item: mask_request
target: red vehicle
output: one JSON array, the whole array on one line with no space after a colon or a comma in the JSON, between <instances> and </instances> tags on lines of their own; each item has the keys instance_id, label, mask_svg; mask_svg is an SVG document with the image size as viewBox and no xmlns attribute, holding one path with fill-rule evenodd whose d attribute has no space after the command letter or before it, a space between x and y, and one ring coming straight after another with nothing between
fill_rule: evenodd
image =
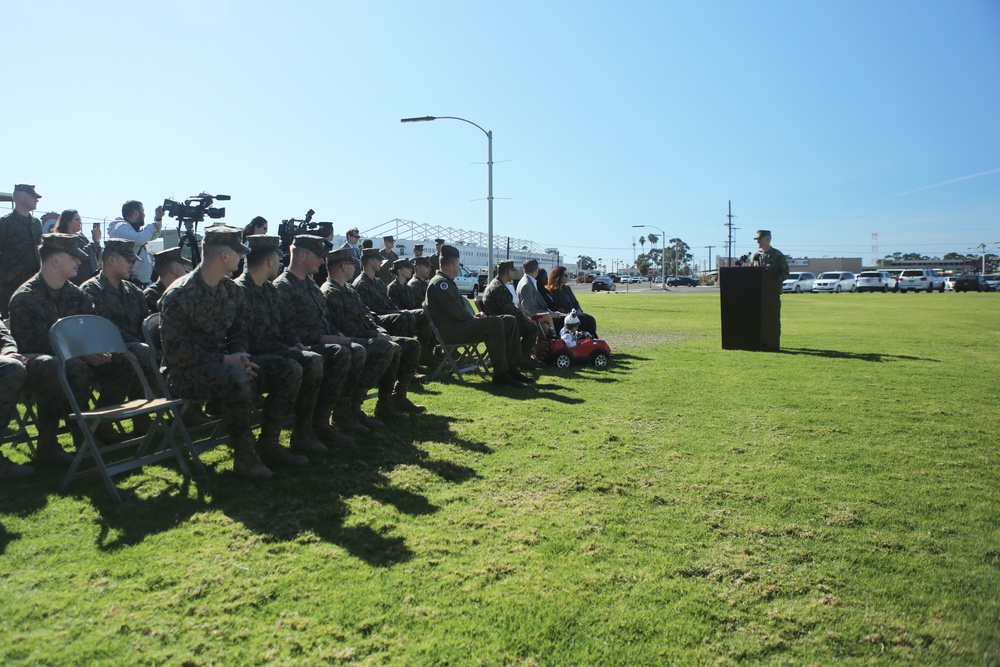
<instances>
[{"instance_id":1,"label":"red vehicle","mask_svg":"<svg viewBox=\"0 0 1000 667\"><path fill-rule=\"evenodd\" d=\"M601 339L588 339L580 340L576 346L568 348L562 339L540 339L534 355L539 359L548 363L554 363L559 369L566 369L574 362L591 362L597 369L606 369L610 363L611 351L607 342Z\"/></svg>"}]
</instances>

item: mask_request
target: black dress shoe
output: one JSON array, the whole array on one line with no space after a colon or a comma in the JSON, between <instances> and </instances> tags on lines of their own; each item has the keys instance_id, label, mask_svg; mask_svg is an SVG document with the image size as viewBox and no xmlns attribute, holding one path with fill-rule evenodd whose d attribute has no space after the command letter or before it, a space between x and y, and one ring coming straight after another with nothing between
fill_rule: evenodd
<instances>
[{"instance_id":1,"label":"black dress shoe","mask_svg":"<svg viewBox=\"0 0 1000 667\"><path fill-rule=\"evenodd\" d=\"M493 376L492 381L493 385L521 388L526 386L524 383L520 382L510 375L505 373L498 373Z\"/></svg>"},{"instance_id":2,"label":"black dress shoe","mask_svg":"<svg viewBox=\"0 0 1000 667\"><path fill-rule=\"evenodd\" d=\"M516 368L511 370L510 375L513 379L519 382L527 384L532 384L536 383L536 379L532 377L521 372L519 369Z\"/></svg>"}]
</instances>

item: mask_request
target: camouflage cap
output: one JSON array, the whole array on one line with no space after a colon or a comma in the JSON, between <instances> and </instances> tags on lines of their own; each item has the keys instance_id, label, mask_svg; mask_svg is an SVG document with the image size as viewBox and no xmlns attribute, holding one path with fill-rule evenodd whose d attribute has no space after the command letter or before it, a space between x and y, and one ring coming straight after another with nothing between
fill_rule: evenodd
<instances>
[{"instance_id":1,"label":"camouflage cap","mask_svg":"<svg viewBox=\"0 0 1000 667\"><path fill-rule=\"evenodd\" d=\"M65 253L80 259L86 259L87 255L78 247L78 236L74 234L51 233L47 234L43 234L40 247Z\"/></svg>"},{"instance_id":2,"label":"camouflage cap","mask_svg":"<svg viewBox=\"0 0 1000 667\"><path fill-rule=\"evenodd\" d=\"M251 251L260 251L271 250L278 251L280 246L280 237L273 235L253 235L246 238L246 242Z\"/></svg>"},{"instance_id":3,"label":"camouflage cap","mask_svg":"<svg viewBox=\"0 0 1000 667\"><path fill-rule=\"evenodd\" d=\"M382 237L383 242L394 242L394 237L391 235L387 235Z\"/></svg>"},{"instance_id":4,"label":"camouflage cap","mask_svg":"<svg viewBox=\"0 0 1000 667\"><path fill-rule=\"evenodd\" d=\"M456 258L460 258L460 251L455 246L447 245L443 245L440 249L439 255L443 259Z\"/></svg>"},{"instance_id":5,"label":"camouflage cap","mask_svg":"<svg viewBox=\"0 0 1000 667\"><path fill-rule=\"evenodd\" d=\"M424 244L414 244L413 247L413 251L415 252L420 251L422 252L424 248Z\"/></svg>"},{"instance_id":6,"label":"camouflage cap","mask_svg":"<svg viewBox=\"0 0 1000 667\"><path fill-rule=\"evenodd\" d=\"M431 267L430 257L420 256L422 257L417 257L413 259L414 266L425 266L429 268Z\"/></svg>"},{"instance_id":7,"label":"camouflage cap","mask_svg":"<svg viewBox=\"0 0 1000 667\"><path fill-rule=\"evenodd\" d=\"M371 248L367 248L363 250L362 257L362 262L364 262L373 259L378 259L382 260L378 250Z\"/></svg>"},{"instance_id":8,"label":"camouflage cap","mask_svg":"<svg viewBox=\"0 0 1000 667\"><path fill-rule=\"evenodd\" d=\"M399 259L394 261L390 271L395 274L401 269L406 268L413 270L413 264L409 260L405 259Z\"/></svg>"},{"instance_id":9,"label":"camouflage cap","mask_svg":"<svg viewBox=\"0 0 1000 667\"><path fill-rule=\"evenodd\" d=\"M771 237L771 230L758 230L752 240L757 240L763 237Z\"/></svg>"},{"instance_id":10,"label":"camouflage cap","mask_svg":"<svg viewBox=\"0 0 1000 667\"><path fill-rule=\"evenodd\" d=\"M325 258L333 248L332 243L323 237L311 234L301 234L294 237L293 243L293 247L301 248L312 252L321 258Z\"/></svg>"},{"instance_id":11,"label":"camouflage cap","mask_svg":"<svg viewBox=\"0 0 1000 667\"><path fill-rule=\"evenodd\" d=\"M152 253L154 267L159 274L159 269L173 263L178 263L187 268L191 268L192 262L181 254L182 248L178 246Z\"/></svg>"},{"instance_id":12,"label":"camouflage cap","mask_svg":"<svg viewBox=\"0 0 1000 667\"><path fill-rule=\"evenodd\" d=\"M134 244L132 241L123 239L109 239L105 242L104 251L114 253L131 262L141 262L134 250Z\"/></svg>"},{"instance_id":13,"label":"camouflage cap","mask_svg":"<svg viewBox=\"0 0 1000 667\"><path fill-rule=\"evenodd\" d=\"M18 184L14 186L14 192L23 192L40 199L41 195L36 192L34 185L22 184Z\"/></svg>"},{"instance_id":14,"label":"camouflage cap","mask_svg":"<svg viewBox=\"0 0 1000 667\"><path fill-rule=\"evenodd\" d=\"M515 270L515 264L513 260L504 260L497 263L496 269L498 275L505 271L511 271Z\"/></svg>"},{"instance_id":15,"label":"camouflage cap","mask_svg":"<svg viewBox=\"0 0 1000 667\"><path fill-rule=\"evenodd\" d=\"M439 246L443 245L445 244L445 240L440 238L436 238L438 239L435 239L435 244Z\"/></svg>"},{"instance_id":16,"label":"camouflage cap","mask_svg":"<svg viewBox=\"0 0 1000 667\"><path fill-rule=\"evenodd\" d=\"M352 250L349 248L341 248L334 250L327 255L327 263L331 265L347 261L353 261L354 259Z\"/></svg>"},{"instance_id":17,"label":"camouflage cap","mask_svg":"<svg viewBox=\"0 0 1000 667\"><path fill-rule=\"evenodd\" d=\"M249 247L242 242L241 238L242 234L242 230L231 226L221 224L208 227L204 230L204 234L203 245L213 245L224 246L240 254L245 254L249 251Z\"/></svg>"}]
</instances>

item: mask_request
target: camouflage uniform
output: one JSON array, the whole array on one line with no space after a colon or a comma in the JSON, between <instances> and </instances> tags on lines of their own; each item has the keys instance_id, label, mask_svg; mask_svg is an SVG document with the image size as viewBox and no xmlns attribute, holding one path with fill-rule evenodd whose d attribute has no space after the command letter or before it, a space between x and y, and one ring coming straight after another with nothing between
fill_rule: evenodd
<instances>
[{"instance_id":1,"label":"camouflage uniform","mask_svg":"<svg viewBox=\"0 0 1000 667\"><path fill-rule=\"evenodd\" d=\"M9 355L18 353L18 348L6 325L0 319L0 433L6 428L12 418L26 381L27 373L25 364Z\"/></svg>"},{"instance_id":2,"label":"camouflage uniform","mask_svg":"<svg viewBox=\"0 0 1000 667\"><path fill-rule=\"evenodd\" d=\"M412 287L408 284L404 284L394 279L388 286L387 291L389 299L395 307L401 310L418 310L422 309L422 294L419 299Z\"/></svg>"},{"instance_id":3,"label":"camouflage uniform","mask_svg":"<svg viewBox=\"0 0 1000 667\"><path fill-rule=\"evenodd\" d=\"M517 320L512 316L506 315L477 318L466 308L465 300L452 279L439 270L429 283L425 303L446 344L481 341L485 343L495 372L507 373L520 362L520 352Z\"/></svg>"},{"instance_id":4,"label":"camouflage uniform","mask_svg":"<svg viewBox=\"0 0 1000 667\"><path fill-rule=\"evenodd\" d=\"M332 323L346 335L366 346L389 342L392 348L392 360L379 385L380 397L385 392L391 393L397 380L405 384L410 381L417 369L421 352L420 343L413 338L390 336L390 342L379 336L387 332L377 324L358 294L351 285L341 285L334 281L328 281L322 288Z\"/></svg>"},{"instance_id":5,"label":"camouflage uniform","mask_svg":"<svg viewBox=\"0 0 1000 667\"><path fill-rule=\"evenodd\" d=\"M759 250L754 254L750 261L750 266L762 266L777 277L778 291L781 292L781 284L788 276L790 272L786 255L772 246L767 251L763 252Z\"/></svg>"},{"instance_id":6,"label":"camouflage uniform","mask_svg":"<svg viewBox=\"0 0 1000 667\"><path fill-rule=\"evenodd\" d=\"M416 318L414 312L398 310L389 298L385 283L378 276L370 277L363 272L354 281L353 286L365 305L375 316L376 321L393 335L409 337L414 337L416 333Z\"/></svg>"},{"instance_id":7,"label":"camouflage uniform","mask_svg":"<svg viewBox=\"0 0 1000 667\"><path fill-rule=\"evenodd\" d=\"M24 216L14 211L0 218L0 313L6 319L9 315L8 303L16 290L39 271L41 265L38 250L42 236L41 221L31 216Z\"/></svg>"},{"instance_id":8,"label":"camouflage uniform","mask_svg":"<svg viewBox=\"0 0 1000 667\"><path fill-rule=\"evenodd\" d=\"M522 359L529 359L534 351L540 331L539 325L527 317L521 309L513 304L513 296L507 286L495 277L489 284L483 294L483 309L486 314L491 316L506 315L512 316L516 319L520 335Z\"/></svg>"},{"instance_id":9,"label":"camouflage uniform","mask_svg":"<svg viewBox=\"0 0 1000 667\"><path fill-rule=\"evenodd\" d=\"M384 260L389 260L383 262L377 274L384 284L388 285L392 281L393 277L391 272L394 262L400 258L395 251L383 248L379 250L380 257Z\"/></svg>"},{"instance_id":10,"label":"camouflage uniform","mask_svg":"<svg viewBox=\"0 0 1000 667\"><path fill-rule=\"evenodd\" d=\"M316 350L323 349L319 338L324 335L339 336L345 335L335 329L330 320L325 298L319 288L311 278L300 279L286 269L273 283L282 297L283 318L298 336L302 343ZM385 345L369 349L355 342L350 343L351 369L344 392L354 395L376 386L392 360L391 350L387 340Z\"/></svg>"},{"instance_id":11,"label":"camouflage uniform","mask_svg":"<svg viewBox=\"0 0 1000 667\"><path fill-rule=\"evenodd\" d=\"M296 404L296 419L304 421L311 420L318 403L323 407L334 403L342 392L350 372L351 352L339 345L326 345L322 352L302 350L297 347L300 342L282 313L282 299L276 287L269 281L257 286L249 272L245 272L235 281L244 291L250 308L249 335L249 346L251 354L274 354L290 358L300 365L303 373L302 384Z\"/></svg>"},{"instance_id":12,"label":"camouflage uniform","mask_svg":"<svg viewBox=\"0 0 1000 667\"><path fill-rule=\"evenodd\" d=\"M129 281L123 280L117 288L113 287L102 272L87 281L81 286L81 290L90 297L94 304L95 314L111 321L118 329L127 347L136 357L149 379L153 377L149 347L145 344L142 332L142 323L149 313L142 290ZM138 388L133 378L129 395Z\"/></svg>"},{"instance_id":13,"label":"camouflage uniform","mask_svg":"<svg viewBox=\"0 0 1000 667\"><path fill-rule=\"evenodd\" d=\"M408 286L413 292L417 305L416 307L420 307L424 302L428 285L428 281L415 276L409 281Z\"/></svg>"},{"instance_id":14,"label":"camouflage uniform","mask_svg":"<svg viewBox=\"0 0 1000 667\"><path fill-rule=\"evenodd\" d=\"M21 354L28 358L27 371L27 388L38 404L39 441L54 442L59 419L68 416L69 406L58 377L59 362L51 345L48 333L52 325L61 318L73 315L94 314L94 307L90 298L77 286L68 281L61 289L51 289L39 273L29 280L16 291L10 302L10 328ZM135 379L130 365L122 355L113 355L111 361L102 365L91 366L81 358L74 358L66 363L67 379L81 409L89 405L91 389L98 382L101 388L98 406L122 402Z\"/></svg>"},{"instance_id":15,"label":"camouflage uniform","mask_svg":"<svg viewBox=\"0 0 1000 667\"><path fill-rule=\"evenodd\" d=\"M249 352L249 336L247 330L250 313L243 291L230 278L224 278L213 288L204 283L200 267L172 283L160 301L163 362L166 367L168 385L180 396L195 400L216 402L234 447L247 442L251 431L251 417L255 394L267 394L262 410L262 422L265 426L283 422L293 411L302 378L302 369L290 359L274 355L251 356L251 360L259 366L254 377L244 368L223 363L226 354Z\"/></svg>"},{"instance_id":16,"label":"camouflage uniform","mask_svg":"<svg viewBox=\"0 0 1000 667\"><path fill-rule=\"evenodd\" d=\"M142 291L144 295L149 313L155 313L159 312L159 308L158 304L159 300L163 295L167 288L160 278Z\"/></svg>"}]
</instances>

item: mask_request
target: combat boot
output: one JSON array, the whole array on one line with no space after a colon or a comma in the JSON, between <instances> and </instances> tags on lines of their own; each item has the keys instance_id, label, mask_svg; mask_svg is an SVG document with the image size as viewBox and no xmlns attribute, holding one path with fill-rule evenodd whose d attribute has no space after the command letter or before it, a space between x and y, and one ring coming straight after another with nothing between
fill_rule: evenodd
<instances>
[{"instance_id":1,"label":"combat boot","mask_svg":"<svg viewBox=\"0 0 1000 667\"><path fill-rule=\"evenodd\" d=\"M366 434L370 432L368 428L361 424L355 417L351 400L345 397L341 397L337 402L332 413L332 420L342 432L351 432L359 434Z\"/></svg>"},{"instance_id":2,"label":"combat boot","mask_svg":"<svg viewBox=\"0 0 1000 667\"><path fill-rule=\"evenodd\" d=\"M66 452L58 442L57 431L58 422L54 423L43 423L39 422L37 426L38 432L37 445L34 462L44 465L65 466L72 464L74 457Z\"/></svg>"},{"instance_id":3,"label":"combat boot","mask_svg":"<svg viewBox=\"0 0 1000 667\"><path fill-rule=\"evenodd\" d=\"M329 450L320 440L317 432L310 420L297 418L293 427L290 439L290 450L313 454L323 454L328 452Z\"/></svg>"},{"instance_id":4,"label":"combat boot","mask_svg":"<svg viewBox=\"0 0 1000 667\"><path fill-rule=\"evenodd\" d=\"M354 417L358 422L370 430L376 428L380 428L384 426L384 422L375 417L370 417L363 411L362 406L367 397L367 390L360 389L355 392L354 399L351 404Z\"/></svg>"},{"instance_id":5,"label":"combat boot","mask_svg":"<svg viewBox=\"0 0 1000 667\"><path fill-rule=\"evenodd\" d=\"M395 403L393 390L380 388L378 394L378 398L374 412L375 417L381 419L399 419L408 416L398 408Z\"/></svg>"},{"instance_id":6,"label":"combat boot","mask_svg":"<svg viewBox=\"0 0 1000 667\"><path fill-rule=\"evenodd\" d=\"M492 384L499 386L507 386L517 388L522 388L526 386L525 384L517 380L509 374L505 372L494 372L492 380Z\"/></svg>"},{"instance_id":7,"label":"combat boot","mask_svg":"<svg viewBox=\"0 0 1000 667\"><path fill-rule=\"evenodd\" d=\"M354 439L348 435L341 433L331 425L331 415L333 411L333 405L316 406L310 427L313 432L315 437L321 441L321 445L328 451L327 446L342 445L350 445L354 443Z\"/></svg>"},{"instance_id":8,"label":"combat boot","mask_svg":"<svg viewBox=\"0 0 1000 667\"><path fill-rule=\"evenodd\" d=\"M273 473L260 459L252 444L250 433L238 438L231 439L231 446L234 452L234 474L238 477L254 480L269 480L273 478Z\"/></svg>"},{"instance_id":9,"label":"combat boot","mask_svg":"<svg viewBox=\"0 0 1000 667\"><path fill-rule=\"evenodd\" d=\"M527 384L532 384L536 383L536 379L529 375L524 374L517 366L512 366L509 375L514 379L519 382Z\"/></svg>"},{"instance_id":10,"label":"combat boot","mask_svg":"<svg viewBox=\"0 0 1000 667\"><path fill-rule=\"evenodd\" d=\"M393 394L393 401L396 407L403 412L418 413L426 412L426 407L422 405L418 405L412 402L408 397L408 385L402 382L397 382Z\"/></svg>"},{"instance_id":11,"label":"combat boot","mask_svg":"<svg viewBox=\"0 0 1000 667\"><path fill-rule=\"evenodd\" d=\"M31 466L18 464L11 461L0 453L0 481L11 481L22 478L28 477L34 474L35 470Z\"/></svg>"},{"instance_id":12,"label":"combat boot","mask_svg":"<svg viewBox=\"0 0 1000 667\"><path fill-rule=\"evenodd\" d=\"M279 441L282 424L278 423L266 423L262 425L260 436L257 443L257 453L264 464L271 467L301 467L308 464L308 457L301 455L293 454L281 445Z\"/></svg>"}]
</instances>

